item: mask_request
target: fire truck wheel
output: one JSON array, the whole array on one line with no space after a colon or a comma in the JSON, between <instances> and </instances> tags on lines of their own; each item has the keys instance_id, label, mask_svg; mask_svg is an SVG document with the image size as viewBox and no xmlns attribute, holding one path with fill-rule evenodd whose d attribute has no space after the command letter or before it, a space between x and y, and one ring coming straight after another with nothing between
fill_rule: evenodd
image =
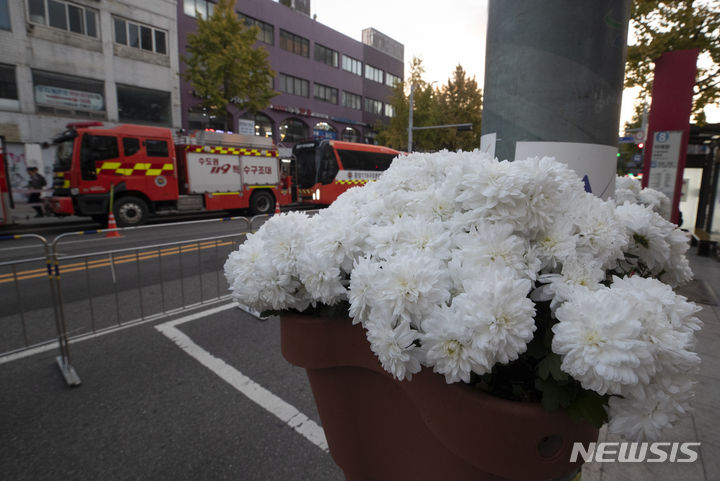
<instances>
[{"instance_id":1,"label":"fire truck wheel","mask_svg":"<svg viewBox=\"0 0 720 481\"><path fill-rule=\"evenodd\" d=\"M119 227L128 227L137 226L143 224L146 219L148 211L147 205L141 198L130 196L126 196L117 200L113 209L116 222Z\"/></svg>"},{"instance_id":2,"label":"fire truck wheel","mask_svg":"<svg viewBox=\"0 0 720 481\"><path fill-rule=\"evenodd\" d=\"M265 190L257 190L252 195L250 202L250 210L253 215L259 215L270 214L274 212L275 200L272 194Z\"/></svg>"}]
</instances>

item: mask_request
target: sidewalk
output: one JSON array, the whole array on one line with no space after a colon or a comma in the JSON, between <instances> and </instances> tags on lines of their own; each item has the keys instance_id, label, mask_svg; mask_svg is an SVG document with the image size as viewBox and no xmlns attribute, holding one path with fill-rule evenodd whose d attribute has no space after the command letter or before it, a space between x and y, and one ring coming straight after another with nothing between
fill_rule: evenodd
<instances>
[{"instance_id":1,"label":"sidewalk","mask_svg":"<svg viewBox=\"0 0 720 481\"><path fill-rule=\"evenodd\" d=\"M16 203L11 216L13 222L0 227L0 234L13 234L28 233L40 229L65 226L76 224L92 223L93 221L90 217L72 216L60 216L48 215L41 217L36 217L36 211L29 205L25 203Z\"/></svg>"}]
</instances>

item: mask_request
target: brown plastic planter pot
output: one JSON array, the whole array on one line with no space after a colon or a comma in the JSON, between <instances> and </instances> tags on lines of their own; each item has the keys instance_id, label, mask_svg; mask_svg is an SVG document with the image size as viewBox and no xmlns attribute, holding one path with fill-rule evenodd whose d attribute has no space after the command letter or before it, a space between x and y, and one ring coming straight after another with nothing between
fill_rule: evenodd
<instances>
[{"instance_id":1,"label":"brown plastic planter pot","mask_svg":"<svg viewBox=\"0 0 720 481\"><path fill-rule=\"evenodd\" d=\"M597 440L598 430L590 426L575 423L562 411L547 412L538 404L507 401L481 393L463 384L446 384L444 377L426 369L413 376L412 381L397 381L384 371L371 350L360 325L352 326L349 319L330 319L294 314L282 314L281 319L282 353L289 362L306 369L333 459L343 470L348 481L480 481L545 481L565 477L578 470L581 463L569 463L573 442L589 443Z\"/></svg>"}]
</instances>

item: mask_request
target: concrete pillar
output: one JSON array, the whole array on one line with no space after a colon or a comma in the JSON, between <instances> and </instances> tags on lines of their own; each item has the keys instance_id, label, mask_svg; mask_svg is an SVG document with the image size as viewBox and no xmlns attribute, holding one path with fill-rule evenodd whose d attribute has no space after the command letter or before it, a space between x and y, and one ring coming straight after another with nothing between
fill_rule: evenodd
<instances>
[{"instance_id":1,"label":"concrete pillar","mask_svg":"<svg viewBox=\"0 0 720 481\"><path fill-rule=\"evenodd\" d=\"M500 159L515 160L515 148L518 141L550 141L617 146L629 15L631 0L545 0L490 0L489 9L482 126L483 134L497 133L496 156Z\"/></svg>"}]
</instances>

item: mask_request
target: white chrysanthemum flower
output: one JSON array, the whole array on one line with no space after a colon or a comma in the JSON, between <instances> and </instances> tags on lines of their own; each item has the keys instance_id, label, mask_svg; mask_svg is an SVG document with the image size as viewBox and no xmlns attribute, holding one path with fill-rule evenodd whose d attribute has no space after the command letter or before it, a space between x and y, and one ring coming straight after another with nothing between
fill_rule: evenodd
<instances>
[{"instance_id":1,"label":"white chrysanthemum flower","mask_svg":"<svg viewBox=\"0 0 720 481\"><path fill-rule=\"evenodd\" d=\"M367 322L365 326L367 330L367 336L371 349L378 357L383 368L399 380L410 380L413 374L419 372L421 368L422 352L414 343L418 338L418 332L411 328L409 322L402 321L395 328L385 322Z\"/></svg>"},{"instance_id":2,"label":"white chrysanthemum flower","mask_svg":"<svg viewBox=\"0 0 720 481\"><path fill-rule=\"evenodd\" d=\"M297 259L297 274L300 281L304 286L313 303L318 302L327 305L333 305L347 298L347 291L343 283L343 279L338 264L333 261L332 253L329 248L325 251L308 249Z\"/></svg>"},{"instance_id":3,"label":"white chrysanthemum flower","mask_svg":"<svg viewBox=\"0 0 720 481\"><path fill-rule=\"evenodd\" d=\"M618 434L631 441L652 441L660 439L664 430L669 428L682 416L687 414L690 410L690 403L694 381L665 377L665 382L661 384L654 384L651 388L647 388L642 396L611 397L608 404L608 429L610 433Z\"/></svg>"},{"instance_id":4,"label":"white chrysanthemum flower","mask_svg":"<svg viewBox=\"0 0 720 481\"><path fill-rule=\"evenodd\" d=\"M348 300L350 303L349 315L353 320L353 324L364 323L368 320L371 307L371 301L377 293L375 289L375 276L379 274L381 268L379 263L367 257L362 257L355 262L349 287Z\"/></svg>"},{"instance_id":5,"label":"white chrysanthemum flower","mask_svg":"<svg viewBox=\"0 0 720 481\"><path fill-rule=\"evenodd\" d=\"M672 204L669 198L662 192L650 188L646 188L641 190L638 196L638 201L642 204L648 207L665 219L669 219L671 215Z\"/></svg>"},{"instance_id":6,"label":"white chrysanthemum flower","mask_svg":"<svg viewBox=\"0 0 720 481\"><path fill-rule=\"evenodd\" d=\"M537 235L534 243L537 249L536 252L542 264L542 269L547 269L554 270L576 254L576 246L578 242L578 236L575 232L576 228L572 221L567 218L560 218Z\"/></svg>"},{"instance_id":7,"label":"white chrysanthemum flower","mask_svg":"<svg viewBox=\"0 0 720 481\"><path fill-rule=\"evenodd\" d=\"M457 234L452 238L457 248L452 251L448 268L456 289L467 290L464 286L475 281L478 275L482 275L482 270L488 268L496 269L509 268L515 271L517 277L528 277L529 266L527 257L529 245L527 241L513 234L513 226L509 224L492 224L483 222L472 227L470 231ZM539 265L534 265L535 272L539 269Z\"/></svg>"},{"instance_id":8,"label":"white chrysanthemum flower","mask_svg":"<svg viewBox=\"0 0 720 481\"><path fill-rule=\"evenodd\" d=\"M476 282L467 292L458 295L453 299L451 307L455 315L474 322L473 335L473 347L477 352L472 356L479 364L472 368L476 373L481 374L490 371L496 362L507 363L518 358L519 354L524 352L536 329L534 317L535 313L534 304L527 296L531 288L531 282L527 279L519 279L511 269L490 269L485 271L485 280Z\"/></svg>"},{"instance_id":9,"label":"white chrysanthemum flower","mask_svg":"<svg viewBox=\"0 0 720 481\"><path fill-rule=\"evenodd\" d=\"M648 382L655 371L650 345L641 339L642 325L634 316L634 306L615 291L608 289L591 290L587 289L575 289L572 298L556 309L555 315L559 322L553 326L552 350L562 357L561 369L580 382L583 387L603 394L620 394L625 386Z\"/></svg>"},{"instance_id":10,"label":"white chrysanthemum flower","mask_svg":"<svg viewBox=\"0 0 720 481\"><path fill-rule=\"evenodd\" d=\"M670 256L670 247L664 237L673 229L665 220L648 208L638 204L632 204L626 203L616 208L616 212L620 220L627 230L628 245L627 252L636 257L649 268L652 273L659 274L668 263Z\"/></svg>"},{"instance_id":11,"label":"white chrysanthemum flower","mask_svg":"<svg viewBox=\"0 0 720 481\"><path fill-rule=\"evenodd\" d=\"M376 275L374 289L377 294L371 303L378 313L385 313L393 319L401 318L420 323L426 313L430 312L436 306L446 302L450 299L450 280L440 260L420 253L411 254L399 254L381 262L381 269Z\"/></svg>"},{"instance_id":12,"label":"white chrysanthemum flower","mask_svg":"<svg viewBox=\"0 0 720 481\"><path fill-rule=\"evenodd\" d=\"M607 269L615 267L617 261L623 257L623 251L627 246L628 241L624 227L616 215L615 206L611 201L605 201L591 194L586 194L577 198L575 202L569 204L570 209L569 213L578 230L577 252L581 255L586 254L598 259L603 267Z\"/></svg>"},{"instance_id":13,"label":"white chrysanthemum flower","mask_svg":"<svg viewBox=\"0 0 720 481\"><path fill-rule=\"evenodd\" d=\"M452 383L462 381L468 383L470 379L471 373L476 366L488 366L488 361L475 347L473 341L473 334L478 318L457 315L454 310L448 307L437 308L436 313L423 322L422 348L425 352L425 364L433 368L434 372L444 375L447 383Z\"/></svg>"},{"instance_id":14,"label":"white chrysanthemum flower","mask_svg":"<svg viewBox=\"0 0 720 481\"><path fill-rule=\"evenodd\" d=\"M551 309L555 310L558 305L572 298L575 289L581 289L598 290L604 287L601 283L605 278L605 274L599 261L591 256L584 255L570 257L564 263L560 274L553 273L540 275L537 280L543 284L534 290L531 296L533 300L541 302L551 300Z\"/></svg>"}]
</instances>

